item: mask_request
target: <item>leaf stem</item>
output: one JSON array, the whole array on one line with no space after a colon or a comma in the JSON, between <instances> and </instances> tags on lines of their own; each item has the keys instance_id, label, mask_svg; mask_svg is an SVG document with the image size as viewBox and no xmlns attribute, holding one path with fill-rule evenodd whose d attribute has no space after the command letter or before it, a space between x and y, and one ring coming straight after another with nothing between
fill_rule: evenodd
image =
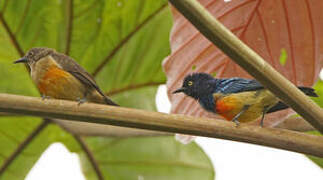
<instances>
[{"instance_id":1,"label":"leaf stem","mask_svg":"<svg viewBox=\"0 0 323 180\"><path fill-rule=\"evenodd\" d=\"M99 168L99 166L96 161L92 153L88 147L85 142L82 138L82 137L78 135L74 135L74 137L81 147L82 149L85 153L93 168L99 180L104 180L104 178Z\"/></svg>"},{"instance_id":2,"label":"leaf stem","mask_svg":"<svg viewBox=\"0 0 323 180\"><path fill-rule=\"evenodd\" d=\"M24 54L24 52L18 42L15 36L8 25L5 19L4 18L2 13L0 13L0 20L3 25L4 28L7 33L13 44L20 56L23 56Z\"/></svg>"},{"instance_id":3,"label":"leaf stem","mask_svg":"<svg viewBox=\"0 0 323 180\"><path fill-rule=\"evenodd\" d=\"M163 5L153 13L149 16L141 23L131 32L110 52L97 67L92 74L95 77L103 68L114 56L133 36L146 24L154 17L166 7L169 5L166 3Z\"/></svg>"},{"instance_id":4,"label":"leaf stem","mask_svg":"<svg viewBox=\"0 0 323 180\"><path fill-rule=\"evenodd\" d=\"M34 139L43 129L47 127L50 121L46 119L44 119L40 125L33 130L33 132L22 142L12 154L8 157L0 168L0 177L12 163L19 155Z\"/></svg>"}]
</instances>

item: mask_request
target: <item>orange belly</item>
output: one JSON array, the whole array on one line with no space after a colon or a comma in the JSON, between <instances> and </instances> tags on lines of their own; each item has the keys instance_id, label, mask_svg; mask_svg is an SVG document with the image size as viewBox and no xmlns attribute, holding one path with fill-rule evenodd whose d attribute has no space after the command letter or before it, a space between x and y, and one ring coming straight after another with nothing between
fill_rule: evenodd
<instances>
[{"instance_id":1,"label":"orange belly","mask_svg":"<svg viewBox=\"0 0 323 180\"><path fill-rule=\"evenodd\" d=\"M260 117L263 113L264 109L264 107L270 107L276 104L278 101L273 94L266 90L264 90L257 93L258 92L245 92L232 94L225 96L217 98L215 104L216 102L216 112L223 117L228 120L232 120L238 113L240 113L245 105L248 105L249 107L246 111L239 116L238 121L243 122L247 122L255 120Z\"/></svg>"},{"instance_id":2,"label":"orange belly","mask_svg":"<svg viewBox=\"0 0 323 180\"><path fill-rule=\"evenodd\" d=\"M42 76L37 85L41 94L52 97L53 98L62 99L75 100L78 98L83 98L85 89L82 85L74 76L67 72L61 69L56 66L53 66L49 67L45 74Z\"/></svg>"},{"instance_id":3,"label":"orange belly","mask_svg":"<svg viewBox=\"0 0 323 180\"><path fill-rule=\"evenodd\" d=\"M228 120L232 120L236 114L235 111L236 106L235 102L236 103L235 99L231 98L224 98L222 99L218 99L220 100L216 101L216 112L220 115L224 117L224 118Z\"/></svg>"}]
</instances>

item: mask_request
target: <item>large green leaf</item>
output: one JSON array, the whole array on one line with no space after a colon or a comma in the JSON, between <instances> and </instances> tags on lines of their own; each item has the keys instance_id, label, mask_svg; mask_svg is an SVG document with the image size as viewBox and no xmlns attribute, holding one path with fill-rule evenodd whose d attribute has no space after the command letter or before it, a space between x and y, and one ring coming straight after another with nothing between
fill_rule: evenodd
<instances>
[{"instance_id":1,"label":"large green leaf","mask_svg":"<svg viewBox=\"0 0 323 180\"><path fill-rule=\"evenodd\" d=\"M188 145L184 145L175 141L173 137L149 137L144 138L115 139L101 138L88 138L87 142L95 156L105 177L112 180L144 179L147 180L163 180L167 179L178 180L184 179L188 180L203 179L207 179L214 180L214 175L213 168L208 158L204 154L202 150L194 143ZM91 167L88 166L88 163L85 163L84 174L91 179L95 179L96 177ZM82 153L81 158L82 162L87 159Z\"/></svg>"},{"instance_id":2,"label":"large green leaf","mask_svg":"<svg viewBox=\"0 0 323 180\"><path fill-rule=\"evenodd\" d=\"M165 83L165 77L161 67L161 62L164 57L169 54L169 33L172 23L170 11L166 0L53 0L5 0L0 2L0 73L0 92L34 96L38 96L38 91L33 84L25 67L21 65L12 65L13 61L21 56L31 47L40 46L50 47L69 55L77 61L87 70L94 75L99 85L110 97L123 106L152 110L156 110L155 103L155 96L158 85ZM93 156L99 170L106 179L137 179L141 176L145 179L214 179L214 170L206 154L194 143L185 146L177 143L173 137L146 137L121 139L117 138L87 137L80 138L62 129L56 125L50 124L41 130L17 155L3 174L0 174L0 179L23 179L45 149L53 142L62 142L72 151L80 154L84 173L88 179L97 179L97 173L88 159L89 154ZM44 121L40 119L28 117L17 117L3 115L0 119L0 168L26 141ZM86 154L85 147L90 150Z\"/></svg>"},{"instance_id":3,"label":"large green leaf","mask_svg":"<svg viewBox=\"0 0 323 180\"><path fill-rule=\"evenodd\" d=\"M78 147L78 145L69 133L63 131L56 125L52 124L48 126L42 126L42 120L37 118L27 117L0 117L0 163L2 168L5 163L14 152L22 148L22 144L27 141L28 137L34 130L41 126L42 127L40 133L30 142L29 142L28 146L24 147L22 152L18 154L17 158L6 168L3 174L1 174L0 179L20 180L23 179L36 162L40 156L43 152L51 143L59 141L64 142L68 142L70 147Z\"/></svg>"},{"instance_id":4,"label":"large green leaf","mask_svg":"<svg viewBox=\"0 0 323 180\"><path fill-rule=\"evenodd\" d=\"M41 121L35 118L21 117L0 117L0 158L1 168L3 168L4 163L8 158L18 147L24 140L33 130ZM0 179L23 179L24 175L28 172L44 150L45 150L48 144L45 139L45 141L39 145L37 148L33 148L30 146L24 150L23 154L19 155L19 157L10 167L6 169L5 173L0 177Z\"/></svg>"}]
</instances>

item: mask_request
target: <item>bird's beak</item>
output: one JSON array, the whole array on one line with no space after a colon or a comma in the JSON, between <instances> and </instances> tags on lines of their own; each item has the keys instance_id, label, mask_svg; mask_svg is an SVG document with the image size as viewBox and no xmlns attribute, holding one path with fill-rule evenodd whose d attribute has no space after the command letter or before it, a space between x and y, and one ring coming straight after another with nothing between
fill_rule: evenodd
<instances>
[{"instance_id":1,"label":"bird's beak","mask_svg":"<svg viewBox=\"0 0 323 180\"><path fill-rule=\"evenodd\" d=\"M182 92L185 92L186 88L184 87L182 87L172 92L174 94Z\"/></svg>"},{"instance_id":2,"label":"bird's beak","mask_svg":"<svg viewBox=\"0 0 323 180\"><path fill-rule=\"evenodd\" d=\"M19 59L15 61L14 60L14 64L21 63L27 63L28 61L29 60L25 57L23 57Z\"/></svg>"}]
</instances>

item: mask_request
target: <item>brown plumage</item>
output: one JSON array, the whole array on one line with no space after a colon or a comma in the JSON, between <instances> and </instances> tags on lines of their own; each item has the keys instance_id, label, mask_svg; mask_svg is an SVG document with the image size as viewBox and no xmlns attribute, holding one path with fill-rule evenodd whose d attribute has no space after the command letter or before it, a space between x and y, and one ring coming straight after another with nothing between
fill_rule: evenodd
<instances>
[{"instance_id":1,"label":"brown plumage","mask_svg":"<svg viewBox=\"0 0 323 180\"><path fill-rule=\"evenodd\" d=\"M17 63L27 63L31 70L31 75L32 79L38 88L42 95L42 96L46 97L48 96L53 98L71 100L77 100L81 102L87 101L92 102L113 105L118 105L104 95L104 94L98 86L92 76L85 70L75 61L71 58L61 53L56 52L54 49L46 48L32 48L27 52L25 56L14 62Z\"/></svg>"}]
</instances>

